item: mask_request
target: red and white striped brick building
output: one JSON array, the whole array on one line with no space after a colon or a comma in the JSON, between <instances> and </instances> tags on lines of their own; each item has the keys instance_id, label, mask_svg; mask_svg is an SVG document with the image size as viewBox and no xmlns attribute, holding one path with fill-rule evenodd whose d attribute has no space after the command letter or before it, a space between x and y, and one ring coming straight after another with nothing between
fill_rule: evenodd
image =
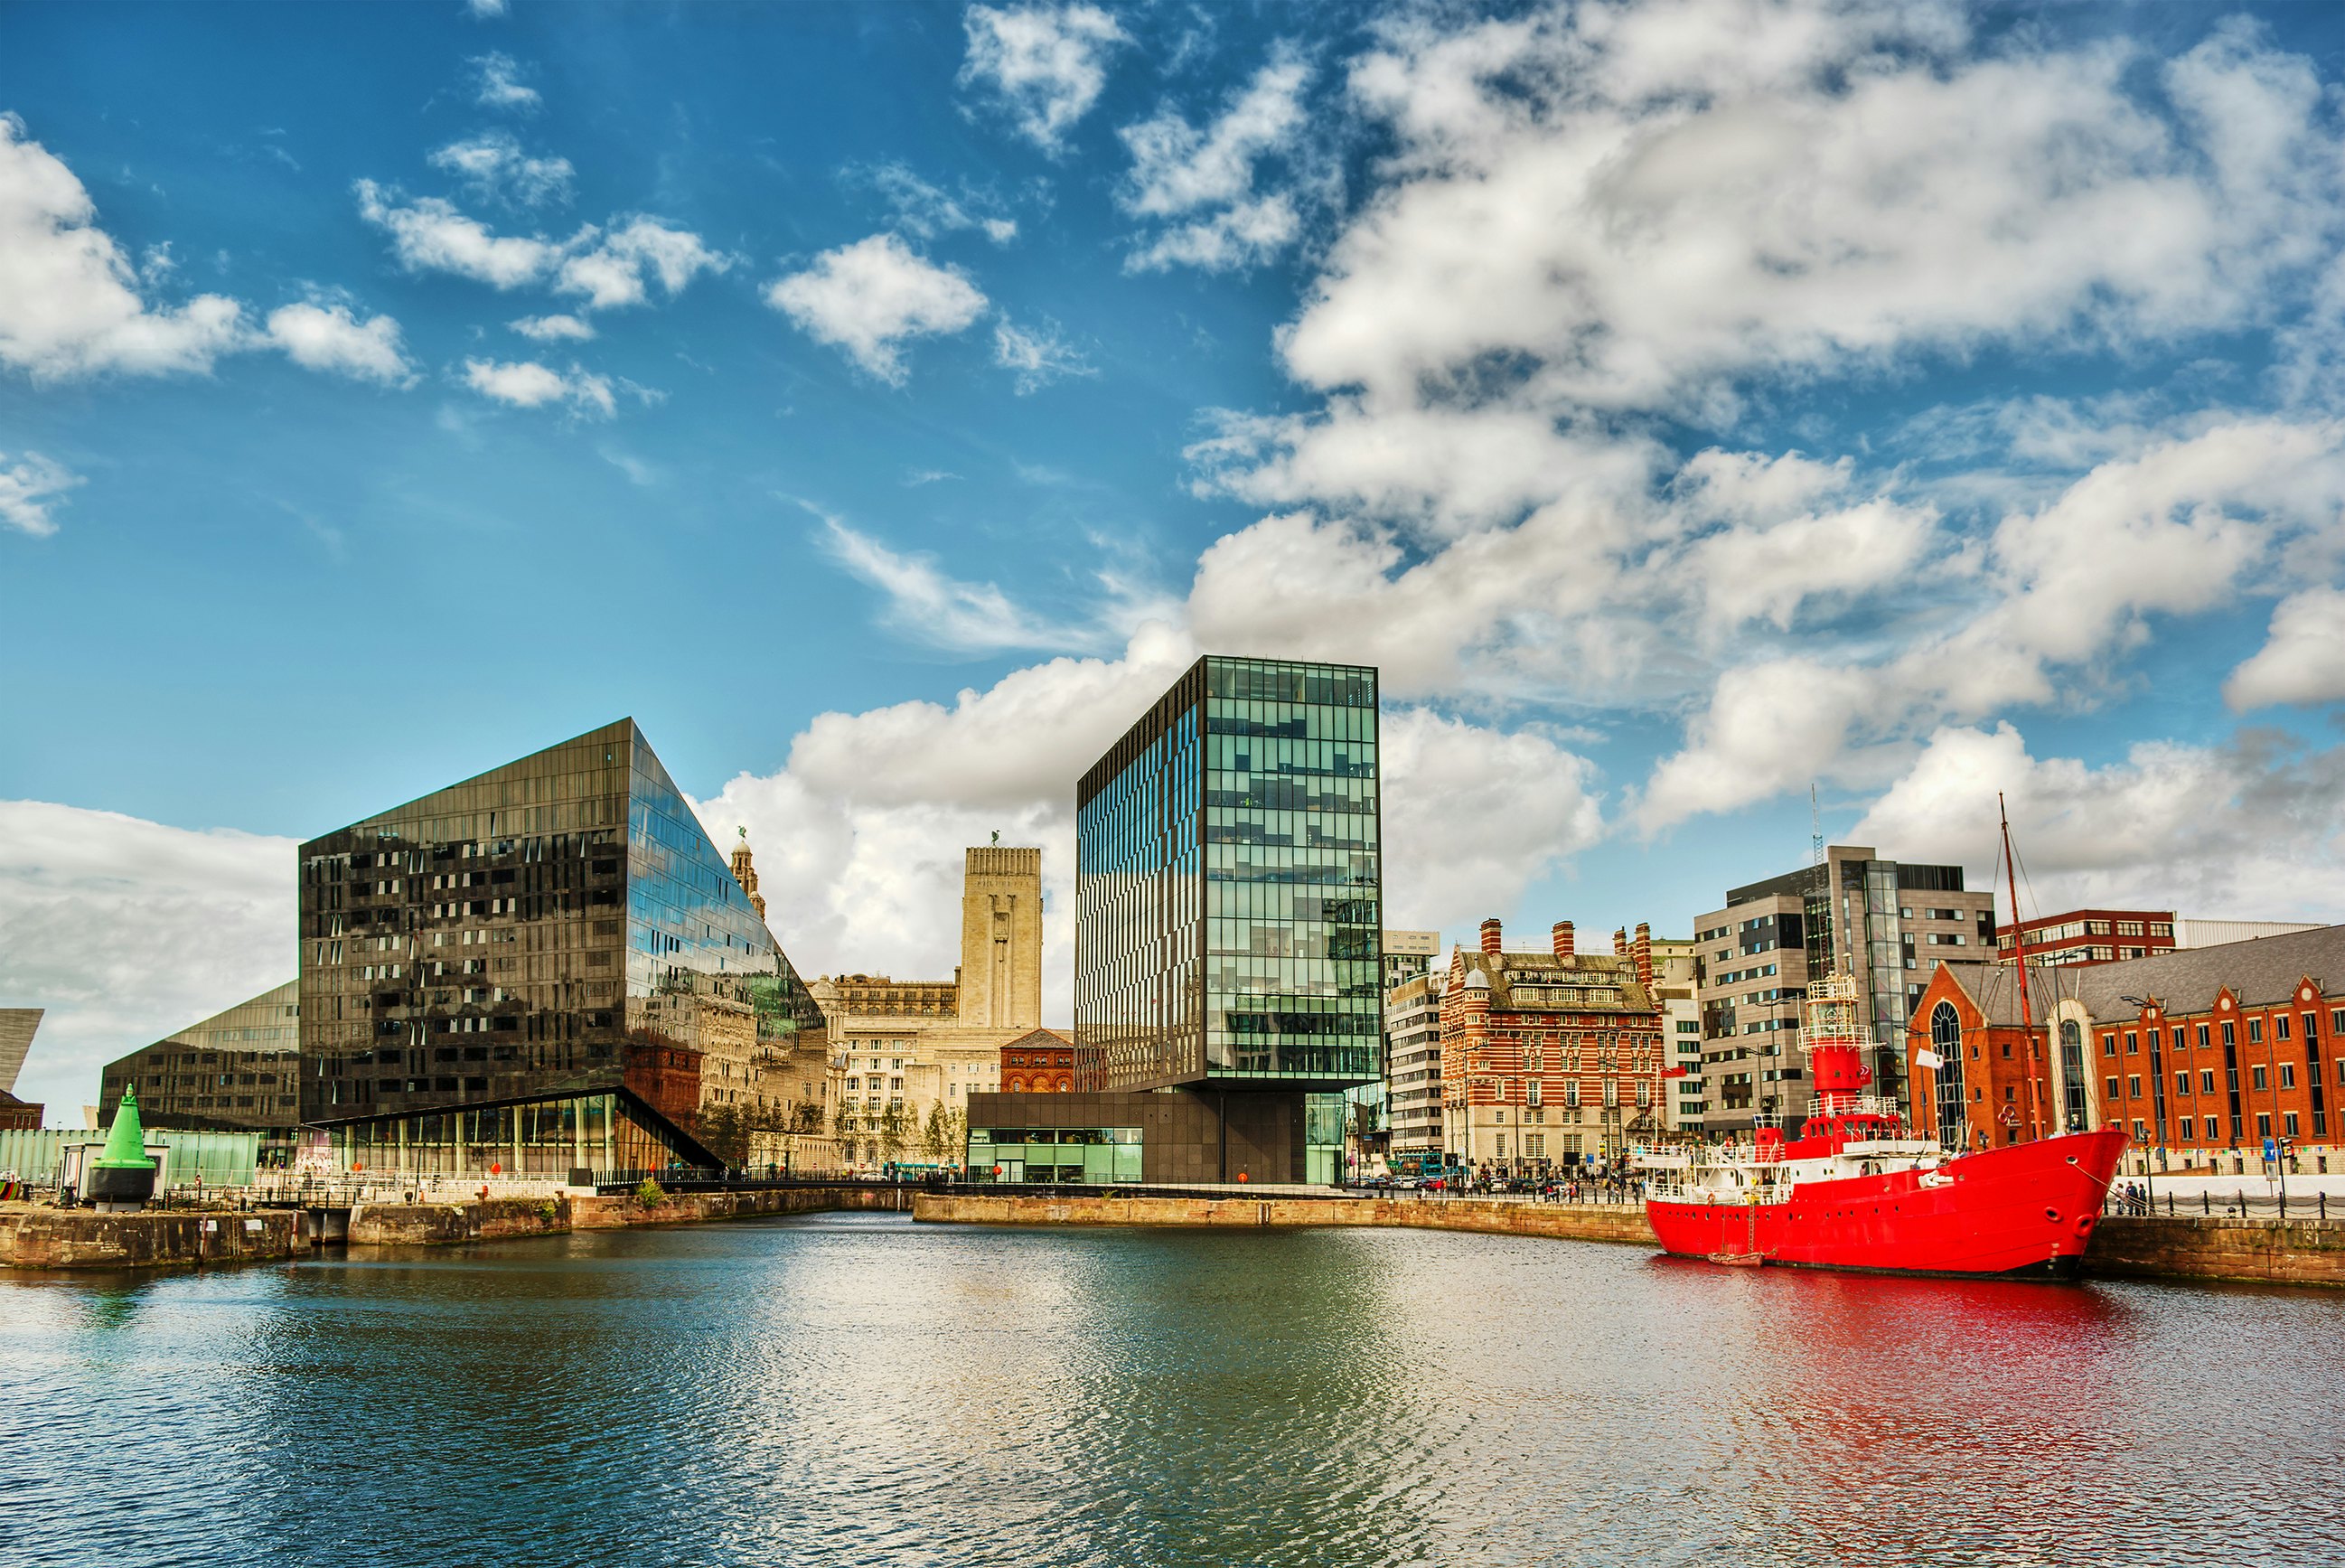
<instances>
[{"instance_id":1,"label":"red and white striped brick building","mask_svg":"<svg viewBox=\"0 0 2345 1568\"><path fill-rule=\"evenodd\" d=\"M1655 995L1650 925L1639 924L1635 940L1617 931L1611 954L1580 954L1571 921L1557 922L1546 952L1507 952L1497 919L1483 921L1478 948L1452 950L1439 1010L1446 1150L1451 1161L1475 1170L1529 1174L1619 1156L1632 1143L1660 1135L1663 1125L1661 1075L1665 1068L1661 1008Z\"/></svg>"}]
</instances>

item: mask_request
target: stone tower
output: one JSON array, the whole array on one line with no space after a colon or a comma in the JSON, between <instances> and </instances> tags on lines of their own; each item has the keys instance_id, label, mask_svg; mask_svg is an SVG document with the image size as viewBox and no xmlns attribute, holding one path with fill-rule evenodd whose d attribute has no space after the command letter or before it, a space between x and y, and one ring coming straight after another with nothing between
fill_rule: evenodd
<instances>
[{"instance_id":1,"label":"stone tower","mask_svg":"<svg viewBox=\"0 0 2345 1568\"><path fill-rule=\"evenodd\" d=\"M757 891L758 881L754 867L752 850L746 840L746 829L739 829L739 840L731 854L731 872L760 920L766 917L766 902Z\"/></svg>"},{"instance_id":2,"label":"stone tower","mask_svg":"<svg viewBox=\"0 0 2345 1568\"><path fill-rule=\"evenodd\" d=\"M1039 848L993 847L966 850L961 948L957 1020L959 1026L1027 1030L1041 1027L1041 912Z\"/></svg>"}]
</instances>

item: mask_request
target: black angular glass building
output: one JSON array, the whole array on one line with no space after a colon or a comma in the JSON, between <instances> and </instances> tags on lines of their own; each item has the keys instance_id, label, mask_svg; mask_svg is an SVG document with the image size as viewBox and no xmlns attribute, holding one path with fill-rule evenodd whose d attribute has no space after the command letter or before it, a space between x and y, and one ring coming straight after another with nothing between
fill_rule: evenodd
<instances>
[{"instance_id":1,"label":"black angular glass building","mask_svg":"<svg viewBox=\"0 0 2345 1568\"><path fill-rule=\"evenodd\" d=\"M635 724L625 718L304 843L299 852L300 1099L304 1126L325 1131L343 1168L548 1176L718 1163L693 1136L704 1072L823 1024L817 1007Z\"/></svg>"},{"instance_id":2,"label":"black angular glass building","mask_svg":"<svg viewBox=\"0 0 2345 1568\"><path fill-rule=\"evenodd\" d=\"M1381 940L1377 671L1367 667L1209 657L1200 659L1084 776L1079 785L1075 1009L1079 1044L1098 1050L1107 1088L1134 1091L1175 1087L1333 1092L1381 1078Z\"/></svg>"}]
</instances>

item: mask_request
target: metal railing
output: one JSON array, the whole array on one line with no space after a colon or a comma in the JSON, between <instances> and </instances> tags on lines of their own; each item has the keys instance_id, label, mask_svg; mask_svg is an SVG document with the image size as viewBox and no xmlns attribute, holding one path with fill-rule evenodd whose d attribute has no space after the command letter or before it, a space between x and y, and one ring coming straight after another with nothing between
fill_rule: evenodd
<instances>
[{"instance_id":1,"label":"metal railing","mask_svg":"<svg viewBox=\"0 0 2345 1568\"><path fill-rule=\"evenodd\" d=\"M1647 1196L1658 1201L1703 1204L1732 1207L1776 1205L1789 1202L1793 1193L1791 1183L1764 1183L1754 1188L1723 1190L1677 1183L1653 1185L1648 1187Z\"/></svg>"},{"instance_id":2,"label":"metal railing","mask_svg":"<svg viewBox=\"0 0 2345 1568\"><path fill-rule=\"evenodd\" d=\"M2115 1189L2106 1195L2100 1212L2106 1217L2227 1217L2273 1220L2311 1220L2345 1219L2345 1200L2332 1206L2326 1191L2293 1196L2250 1192L2243 1188L2227 1194L2206 1189L2193 1195L2178 1195L2170 1192L2132 1195Z\"/></svg>"}]
</instances>

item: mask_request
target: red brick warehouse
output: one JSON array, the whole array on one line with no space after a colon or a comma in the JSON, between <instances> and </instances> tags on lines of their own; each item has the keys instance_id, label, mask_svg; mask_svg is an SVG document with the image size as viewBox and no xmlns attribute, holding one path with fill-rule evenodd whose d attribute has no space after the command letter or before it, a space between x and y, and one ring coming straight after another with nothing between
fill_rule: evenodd
<instances>
[{"instance_id":1,"label":"red brick warehouse","mask_svg":"<svg viewBox=\"0 0 2345 1568\"><path fill-rule=\"evenodd\" d=\"M2333 926L2205 948L2181 949L2131 961L2030 971L2025 1024L2012 965L1941 964L1914 1011L1908 1036L1915 1121L1972 1148L2116 1123L2130 1135L2127 1172L2198 1170L2238 1175L2263 1169L2267 1138L2294 1172L2345 1172L2345 1133L2338 1126L2338 1091L2345 1080L2345 927Z\"/></svg>"}]
</instances>

